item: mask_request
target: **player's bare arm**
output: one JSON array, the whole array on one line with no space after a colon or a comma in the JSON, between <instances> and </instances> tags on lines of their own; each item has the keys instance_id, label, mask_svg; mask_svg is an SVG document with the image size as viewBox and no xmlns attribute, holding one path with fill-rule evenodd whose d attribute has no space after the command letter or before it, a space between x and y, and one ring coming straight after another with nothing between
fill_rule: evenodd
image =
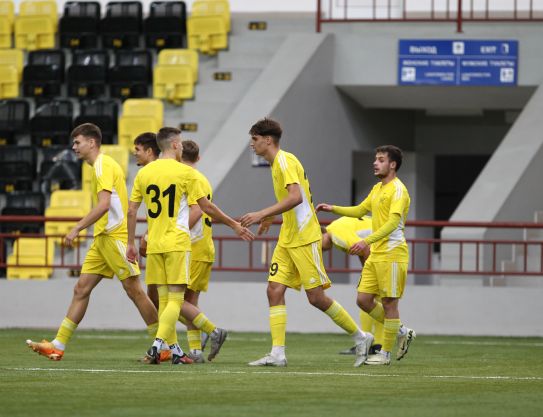
<instances>
[{"instance_id":1,"label":"player's bare arm","mask_svg":"<svg viewBox=\"0 0 543 417\"><path fill-rule=\"evenodd\" d=\"M100 190L97 195L98 201L96 206L90 210L87 215L80 220L64 238L64 244L69 247L73 246L75 238L77 237L81 230L86 229L100 219L103 215L107 213L110 207L111 196L111 192L104 190Z\"/></svg>"},{"instance_id":2,"label":"player's bare arm","mask_svg":"<svg viewBox=\"0 0 543 417\"><path fill-rule=\"evenodd\" d=\"M135 232L137 220L137 212L140 205L140 202L129 201L127 217L127 225L128 233L127 250L126 257L128 261L133 263L137 262L138 258L138 252L135 246Z\"/></svg>"},{"instance_id":3,"label":"player's bare arm","mask_svg":"<svg viewBox=\"0 0 543 417\"><path fill-rule=\"evenodd\" d=\"M254 240L254 234L248 229L227 215L218 207L213 203L209 201L206 197L201 197L197 202L202 211L209 215L209 216L217 219L224 224L232 228L236 234L244 240L249 241Z\"/></svg>"},{"instance_id":4,"label":"player's bare arm","mask_svg":"<svg viewBox=\"0 0 543 417\"><path fill-rule=\"evenodd\" d=\"M288 193L287 197L273 205L256 212L247 213L239 219L243 227L248 227L256 223L260 223L264 219L273 216L281 214L299 205L303 200L299 184L288 184L287 189Z\"/></svg>"},{"instance_id":5,"label":"player's bare arm","mask_svg":"<svg viewBox=\"0 0 543 417\"><path fill-rule=\"evenodd\" d=\"M189 206L189 229L192 229L200 219L201 218L203 213L201 209L198 204L194 204Z\"/></svg>"}]
</instances>

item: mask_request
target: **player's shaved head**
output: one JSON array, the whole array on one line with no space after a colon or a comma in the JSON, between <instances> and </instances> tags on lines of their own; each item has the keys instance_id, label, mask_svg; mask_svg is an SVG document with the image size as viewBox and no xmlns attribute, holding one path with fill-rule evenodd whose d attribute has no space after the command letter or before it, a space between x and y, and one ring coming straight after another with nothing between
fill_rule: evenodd
<instances>
[{"instance_id":1,"label":"player's shaved head","mask_svg":"<svg viewBox=\"0 0 543 417\"><path fill-rule=\"evenodd\" d=\"M159 148L162 151L172 148L172 141L181 141L181 130L177 128L169 127L163 127L158 131L156 139Z\"/></svg>"}]
</instances>

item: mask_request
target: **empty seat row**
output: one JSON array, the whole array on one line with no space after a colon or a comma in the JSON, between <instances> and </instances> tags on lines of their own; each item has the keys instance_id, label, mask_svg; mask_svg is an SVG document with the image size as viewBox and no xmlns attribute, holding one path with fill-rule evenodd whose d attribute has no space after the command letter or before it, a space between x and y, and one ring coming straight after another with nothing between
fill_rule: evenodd
<instances>
[{"instance_id":1,"label":"empty seat row","mask_svg":"<svg viewBox=\"0 0 543 417\"><path fill-rule=\"evenodd\" d=\"M66 48L96 48L100 37L105 48L132 48L140 46L140 35L144 33L146 46L151 48L182 47L186 34L186 7L183 1L158 1L151 3L148 17L143 21L142 3L134 1L116 1L106 4L106 15L102 19L100 2L70 1L65 4L63 16L58 21L56 1L46 0L22 1L18 17L14 15L14 4L10 1L0 1L0 10L2 18L0 18L0 47L7 48L11 47L11 32L15 32L15 47L23 49L34 50L54 47L58 27L60 46Z\"/></svg>"},{"instance_id":2,"label":"empty seat row","mask_svg":"<svg viewBox=\"0 0 543 417\"><path fill-rule=\"evenodd\" d=\"M193 85L198 79L198 56L195 51L187 49L163 49L158 56L157 67L152 71L152 57L149 51L116 51L115 56L115 66L109 67L109 53L104 50L94 50L74 51L72 55L72 63L67 72L67 92L69 97L88 98L104 97L108 88L111 97L124 99L129 98L147 97L149 80L154 79L154 97L167 99L174 102L179 102L193 97ZM0 85L16 84L17 77L22 78L24 96L42 99L60 96L65 77L65 58L63 50L47 50L33 51L28 54L28 64L22 69L22 50L0 50L0 69L7 68L12 71L11 77L0 81ZM4 95L0 90L0 98L12 98L18 96L18 86L6 91ZM13 74L14 67L18 74Z\"/></svg>"},{"instance_id":3,"label":"empty seat row","mask_svg":"<svg viewBox=\"0 0 543 417\"><path fill-rule=\"evenodd\" d=\"M29 104L23 100L5 100L0 102L0 145L16 144L18 135L30 133L32 143L38 146L47 147L53 145L70 143L69 135L74 126L87 122L96 124L101 127L103 136L103 143L113 143L117 130L118 106L117 102L113 100L85 100L80 103L80 114L74 118L73 105L70 100L52 100L38 107L34 115L30 118Z\"/></svg>"}]
</instances>

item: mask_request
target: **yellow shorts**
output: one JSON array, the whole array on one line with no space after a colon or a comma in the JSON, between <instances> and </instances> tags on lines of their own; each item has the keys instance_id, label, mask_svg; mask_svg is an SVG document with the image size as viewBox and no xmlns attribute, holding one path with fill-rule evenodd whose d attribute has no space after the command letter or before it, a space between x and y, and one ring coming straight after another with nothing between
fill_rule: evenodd
<instances>
[{"instance_id":1,"label":"yellow shorts","mask_svg":"<svg viewBox=\"0 0 543 417\"><path fill-rule=\"evenodd\" d=\"M176 251L172 252L147 254L146 277L145 281L147 285L153 284L158 285L188 285L190 278L190 251Z\"/></svg>"},{"instance_id":2,"label":"yellow shorts","mask_svg":"<svg viewBox=\"0 0 543 417\"><path fill-rule=\"evenodd\" d=\"M114 238L108 235L97 235L94 239L89 250L86 255L81 271L82 274L95 274L100 275L106 278L112 278L115 274L121 281L132 276L138 276L140 272L139 266L135 263L130 263L126 258L126 243L120 240Z\"/></svg>"},{"instance_id":3,"label":"yellow shorts","mask_svg":"<svg viewBox=\"0 0 543 417\"><path fill-rule=\"evenodd\" d=\"M192 260L190 268L190 282L188 288L193 291L206 292L209 284L213 262L197 261Z\"/></svg>"},{"instance_id":4,"label":"yellow shorts","mask_svg":"<svg viewBox=\"0 0 543 417\"><path fill-rule=\"evenodd\" d=\"M408 263L400 262L375 262L367 260L362 271L361 279L357 290L364 293L375 294L382 298L386 297L391 298L401 298L403 294L407 275Z\"/></svg>"},{"instance_id":5,"label":"yellow shorts","mask_svg":"<svg viewBox=\"0 0 543 417\"><path fill-rule=\"evenodd\" d=\"M326 231L330 236L334 245L339 249L346 252L355 244L371 234L372 228L371 218L364 218L362 219L345 217L341 217L331 223L326 227Z\"/></svg>"},{"instance_id":6,"label":"yellow shorts","mask_svg":"<svg viewBox=\"0 0 543 417\"><path fill-rule=\"evenodd\" d=\"M276 246L271 261L268 281L280 283L296 290L300 290L302 285L307 290L321 286L326 289L330 287L331 283L327 275L323 264L322 255L321 241L317 241L309 244L298 247L290 247Z\"/></svg>"}]
</instances>

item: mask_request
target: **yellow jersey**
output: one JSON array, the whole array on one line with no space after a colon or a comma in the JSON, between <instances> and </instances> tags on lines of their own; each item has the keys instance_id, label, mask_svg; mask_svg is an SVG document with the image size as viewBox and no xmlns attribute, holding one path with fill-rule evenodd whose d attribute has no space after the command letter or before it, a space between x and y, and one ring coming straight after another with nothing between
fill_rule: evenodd
<instances>
[{"instance_id":1,"label":"yellow jersey","mask_svg":"<svg viewBox=\"0 0 543 417\"><path fill-rule=\"evenodd\" d=\"M277 201L281 201L288 196L287 186L290 184L299 184L302 197L302 202L298 205L282 214L283 221L278 240L278 245L285 247L297 247L321 240L322 236L319 223L313 205L309 181L303 167L299 161L293 154L279 150L271 166L271 170L274 190Z\"/></svg>"},{"instance_id":2,"label":"yellow jersey","mask_svg":"<svg viewBox=\"0 0 543 417\"><path fill-rule=\"evenodd\" d=\"M330 236L334 245L339 249L346 252L356 243L368 236L372 233L372 220L370 216L365 216L362 218L355 218L343 216L333 221L326 227L326 231Z\"/></svg>"},{"instance_id":3,"label":"yellow jersey","mask_svg":"<svg viewBox=\"0 0 543 417\"><path fill-rule=\"evenodd\" d=\"M191 255L191 261L214 262L215 256L215 249L212 237L212 225L211 218L206 213L202 213L202 216L190 230L192 254ZM200 172L196 170L197 175L201 182L201 187L208 200L211 201L213 196L212 188L207 178ZM198 203L194 200L189 201L189 205L197 204Z\"/></svg>"},{"instance_id":4,"label":"yellow jersey","mask_svg":"<svg viewBox=\"0 0 543 417\"><path fill-rule=\"evenodd\" d=\"M125 176L121 167L114 159L107 155L100 153L92 165L92 171L91 184L93 192L93 198L96 204L98 192L103 190L111 192L111 197L109 210L94 224L94 237L102 234L106 234L127 243L127 217L128 199Z\"/></svg>"},{"instance_id":5,"label":"yellow jersey","mask_svg":"<svg viewBox=\"0 0 543 417\"><path fill-rule=\"evenodd\" d=\"M198 176L196 170L173 159L157 159L141 168L135 178L130 200L134 202L144 202L146 206L148 227L147 250L148 254L191 250L189 223L189 201L196 201L206 195L201 187L201 181Z\"/></svg>"},{"instance_id":6,"label":"yellow jersey","mask_svg":"<svg viewBox=\"0 0 543 417\"><path fill-rule=\"evenodd\" d=\"M370 259L374 262L386 261L401 262L409 262L408 247L404 234L405 223L410 205L410 197L406 188L399 178L396 178L385 185L380 182L375 185L368 196L359 206L363 208L366 212L371 210L372 216L372 229L374 233L389 220L391 214L396 213L400 215L400 222L396 229L386 237L372 244Z\"/></svg>"}]
</instances>

